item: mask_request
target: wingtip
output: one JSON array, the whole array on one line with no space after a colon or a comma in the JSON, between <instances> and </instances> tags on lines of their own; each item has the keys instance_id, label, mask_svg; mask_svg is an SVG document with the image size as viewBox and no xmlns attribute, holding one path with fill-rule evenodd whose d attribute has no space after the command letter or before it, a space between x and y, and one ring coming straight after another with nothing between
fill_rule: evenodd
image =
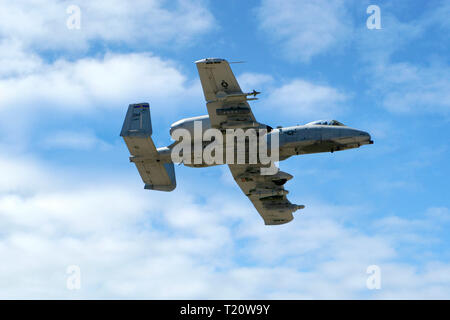
<instances>
[{"instance_id":1,"label":"wingtip","mask_svg":"<svg viewBox=\"0 0 450 320\"><path fill-rule=\"evenodd\" d=\"M203 59L202 59L195 61L196 64L203 63L211 64L214 63L220 63L227 60L220 58L205 58Z\"/></svg>"}]
</instances>

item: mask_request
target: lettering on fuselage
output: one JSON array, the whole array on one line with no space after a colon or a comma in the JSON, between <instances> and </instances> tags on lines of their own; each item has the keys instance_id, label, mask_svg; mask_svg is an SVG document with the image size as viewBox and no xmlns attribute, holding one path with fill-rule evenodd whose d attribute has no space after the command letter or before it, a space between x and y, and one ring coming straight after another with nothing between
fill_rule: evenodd
<instances>
[{"instance_id":1,"label":"lettering on fuselage","mask_svg":"<svg viewBox=\"0 0 450 320\"><path fill-rule=\"evenodd\" d=\"M202 129L202 121L195 121L194 125L193 136L190 130L182 128L177 128L171 132L172 138L179 142L171 149L171 158L174 163L179 163L199 165L236 164L259 164L271 167L279 160L279 140L278 131L268 134L267 129L256 129L252 128L246 129L227 129L223 131L214 128ZM266 174L274 174L271 170Z\"/></svg>"}]
</instances>

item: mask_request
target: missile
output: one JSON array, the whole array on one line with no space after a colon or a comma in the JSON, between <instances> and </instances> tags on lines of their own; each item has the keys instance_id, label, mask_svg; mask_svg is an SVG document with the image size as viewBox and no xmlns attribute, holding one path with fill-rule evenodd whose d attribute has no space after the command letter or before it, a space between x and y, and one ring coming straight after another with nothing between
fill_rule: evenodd
<instances>
[{"instance_id":1,"label":"missile","mask_svg":"<svg viewBox=\"0 0 450 320\"><path fill-rule=\"evenodd\" d=\"M255 96L259 94L262 93L255 90L251 91L253 92L247 93L245 94L248 96L253 95L255 97L257 97Z\"/></svg>"},{"instance_id":2,"label":"missile","mask_svg":"<svg viewBox=\"0 0 450 320\"><path fill-rule=\"evenodd\" d=\"M287 190L281 189L268 189L260 188L256 188L251 190L250 189L249 195L253 195L262 197L275 196L280 196L287 195L289 192Z\"/></svg>"},{"instance_id":3,"label":"missile","mask_svg":"<svg viewBox=\"0 0 450 320\"><path fill-rule=\"evenodd\" d=\"M267 209L283 210L293 212L302 209L306 208L305 207L304 205L300 205L285 203L268 203L263 206Z\"/></svg>"}]
</instances>

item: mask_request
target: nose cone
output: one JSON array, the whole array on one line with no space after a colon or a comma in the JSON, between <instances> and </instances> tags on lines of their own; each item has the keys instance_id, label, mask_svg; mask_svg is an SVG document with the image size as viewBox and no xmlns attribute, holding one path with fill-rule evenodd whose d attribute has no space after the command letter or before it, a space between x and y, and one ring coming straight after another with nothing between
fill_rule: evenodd
<instances>
[{"instance_id":1,"label":"nose cone","mask_svg":"<svg viewBox=\"0 0 450 320\"><path fill-rule=\"evenodd\" d=\"M364 131L359 130L358 132L359 136L360 143L363 144L373 144L373 140L372 142L370 134Z\"/></svg>"}]
</instances>

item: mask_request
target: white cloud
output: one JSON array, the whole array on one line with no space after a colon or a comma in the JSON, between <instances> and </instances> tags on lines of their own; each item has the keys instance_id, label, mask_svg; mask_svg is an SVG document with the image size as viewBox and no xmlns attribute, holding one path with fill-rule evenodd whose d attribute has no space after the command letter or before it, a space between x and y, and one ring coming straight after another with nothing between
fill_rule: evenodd
<instances>
[{"instance_id":1,"label":"white cloud","mask_svg":"<svg viewBox=\"0 0 450 320\"><path fill-rule=\"evenodd\" d=\"M37 1L16 1L12 2L2 1L0 5L0 37L21 41L25 46L39 50L64 50L75 52L86 49L95 41L111 44L127 44L145 48L150 45L172 44L188 44L197 36L208 32L214 25L214 18L201 0L179 0L174 3L160 0L143 0L133 1L133 5L118 0L98 1L81 0L76 2L68 1L35 0ZM71 30L66 27L66 22L70 15L65 10L74 3L81 9L81 28Z\"/></svg>"},{"instance_id":2,"label":"white cloud","mask_svg":"<svg viewBox=\"0 0 450 320\"><path fill-rule=\"evenodd\" d=\"M88 150L96 148L105 149L111 148L112 146L106 142L97 137L94 133L90 132L56 131L58 132L53 132L43 139L42 144L44 148L49 149L57 148L62 149L69 149Z\"/></svg>"},{"instance_id":3,"label":"white cloud","mask_svg":"<svg viewBox=\"0 0 450 320\"><path fill-rule=\"evenodd\" d=\"M252 73L248 72L242 74L237 77L241 88L244 92L251 92L251 90L255 89L256 91L260 91L258 89L262 86L272 83L274 79L271 75L259 73Z\"/></svg>"},{"instance_id":4,"label":"white cloud","mask_svg":"<svg viewBox=\"0 0 450 320\"><path fill-rule=\"evenodd\" d=\"M168 114L169 110L192 97L196 97L201 101L201 90L196 83L189 81L179 70L179 65L141 50L152 46L171 45L191 45L196 36L208 32L214 26L214 19L202 0L180 0L173 3L166 1L135 1L132 6L119 1L86 1L76 2L81 9L81 30L70 30L66 28L67 8L73 2L63 1L36 0L32 1L0 2L0 128L4 137L23 141L31 122L41 117L48 119L55 117L54 113L89 112L123 107L135 101L148 101L162 113ZM98 39L107 52L91 57L76 58L85 50L98 45ZM129 45L141 53L112 53L116 45ZM27 110L21 117L15 117L18 106Z\"/></svg>"},{"instance_id":5,"label":"white cloud","mask_svg":"<svg viewBox=\"0 0 450 320\"><path fill-rule=\"evenodd\" d=\"M381 91L383 95L382 105L389 111L397 113L425 113L446 114L450 114L450 69L448 65L416 66L406 63L392 63L385 65L381 65L377 67L375 75L375 87Z\"/></svg>"},{"instance_id":6,"label":"white cloud","mask_svg":"<svg viewBox=\"0 0 450 320\"><path fill-rule=\"evenodd\" d=\"M356 36L355 46L358 50L359 56L363 62L362 67L365 68L369 62L368 68L370 68L382 63L385 63L390 60L392 54L406 45L412 40L424 34L425 26L418 21L410 21L404 22L400 21L392 14L390 10L382 10L382 29L375 30L371 30L364 27L357 30Z\"/></svg>"},{"instance_id":7,"label":"white cloud","mask_svg":"<svg viewBox=\"0 0 450 320\"><path fill-rule=\"evenodd\" d=\"M399 21L388 8L382 9L382 30L369 30L363 27L355 29L345 1L286 1L281 4L272 0L264 0L258 11L261 28L279 44L284 55L293 61L309 62L313 57L334 50L344 47L349 40L358 48L362 64L361 70L367 72L369 80L374 89L374 94L380 97L380 105L393 113L431 113L448 115L450 109L448 92L450 92L450 73L448 64L445 60L441 62L416 65L406 62L392 63L391 56L414 41L419 41L430 29L438 27L444 34L448 26L445 18L450 6L442 3L426 12L423 16L406 22ZM361 13L361 19L366 18L365 14Z\"/></svg>"},{"instance_id":8,"label":"white cloud","mask_svg":"<svg viewBox=\"0 0 450 320\"><path fill-rule=\"evenodd\" d=\"M422 18L424 24L429 25L439 26L444 33L450 29L450 23L447 16L450 16L450 3L447 1L441 1L432 7L431 11L427 12Z\"/></svg>"},{"instance_id":9,"label":"white cloud","mask_svg":"<svg viewBox=\"0 0 450 320\"><path fill-rule=\"evenodd\" d=\"M310 61L312 57L326 52L329 50L334 50L347 41L352 35L352 29L351 20L345 6L345 2L340 0L327 1L323 0L304 0L300 1L296 0L292 0L280 2L275 0L264 0L258 10L258 14L260 21L260 27L281 46L282 53L290 59L305 62Z\"/></svg>"},{"instance_id":10,"label":"white cloud","mask_svg":"<svg viewBox=\"0 0 450 320\"><path fill-rule=\"evenodd\" d=\"M37 55L30 52L26 52L20 42L16 40L2 40L0 43L0 80L8 77L20 75L27 74L34 72L40 68L42 64L42 59Z\"/></svg>"},{"instance_id":11,"label":"white cloud","mask_svg":"<svg viewBox=\"0 0 450 320\"><path fill-rule=\"evenodd\" d=\"M42 169L40 165L29 159L29 157L23 155L19 158L14 157L10 151L3 147L2 148L2 156L0 156L0 194L6 194L10 193L17 194L28 193L38 189L45 189L51 186L47 179L47 174ZM15 158L13 162L5 156L7 154Z\"/></svg>"},{"instance_id":12,"label":"white cloud","mask_svg":"<svg viewBox=\"0 0 450 320\"><path fill-rule=\"evenodd\" d=\"M17 76L0 79L0 109L15 108L19 105L28 107L31 112L35 109L55 109L61 111L82 111L87 112L97 109L104 110L123 106L134 101L144 101L164 103L165 108L170 102L166 98L180 99L180 96L191 96L197 93L190 90L190 85L185 76L178 71L177 67L173 62L164 60L149 53L140 53L138 54L107 54L103 57L97 58L86 58L74 61L58 60L53 63L41 63L37 66L33 66L33 70Z\"/></svg>"},{"instance_id":13,"label":"white cloud","mask_svg":"<svg viewBox=\"0 0 450 320\"><path fill-rule=\"evenodd\" d=\"M24 146L30 138L31 130L42 120L55 123L67 115L82 114L91 117L116 110L125 110L128 104L138 102L149 102L152 108L152 117L174 121L173 112L190 105L205 109L198 101L203 101L199 82L190 80L180 71L181 67L176 62L158 57L149 52L122 54L108 53L94 57L87 57L72 61L61 58L52 62L45 61L38 56L26 51L18 42L2 41L0 47L8 50L0 51L0 126L1 140L11 145ZM17 109L26 110L17 116ZM68 129L56 127L57 132ZM56 142L46 141L48 147ZM93 140L89 143L84 136L85 143L92 144ZM73 136L70 140L74 146Z\"/></svg>"},{"instance_id":14,"label":"white cloud","mask_svg":"<svg viewBox=\"0 0 450 320\"><path fill-rule=\"evenodd\" d=\"M414 62L408 62L410 52L396 56L394 63L393 55L403 50L417 50L423 50L419 44L438 26L445 29L445 23L442 18L448 10L449 5L439 5L415 19L406 22L401 21L385 9L382 14L383 28L377 31L364 29L359 30L357 44L359 48L360 57L365 66L361 69L367 73L367 78L373 90L373 94L379 99L380 104L390 112L402 114L421 113L448 115L450 110L450 67L445 59L440 59L435 53L418 51L420 55L424 55L420 63ZM436 34L437 41L447 41ZM414 49L410 49L407 47L412 45Z\"/></svg>"},{"instance_id":15,"label":"white cloud","mask_svg":"<svg viewBox=\"0 0 450 320\"><path fill-rule=\"evenodd\" d=\"M134 168L130 168L130 176L110 171L107 179L98 172L87 172L83 169L47 166L0 144L0 298L276 298L449 297L448 264L437 261L422 269L395 262L401 253L398 249L401 238L389 237L386 230L395 234L406 229L421 234L423 226L393 219L381 221L374 233L369 234L337 218L366 213L364 209L316 204L287 225L267 228L247 199L231 184L236 192L229 194L226 190L204 200L205 185L187 190L180 187L170 194L144 191ZM121 2L82 2L82 30L65 30L66 2L6 2L0 5L0 34L5 36L0 45L0 108L2 129L12 129L26 136L26 129L21 121L29 113L52 119L56 112L108 112L134 101L149 101L168 114L177 105L193 97L203 102L198 82L192 84L174 62L163 59L150 53L105 55L75 60L59 59L49 63L31 51L62 50L79 52L98 39L108 44L126 43L138 47L140 43L159 44L186 43L207 31L213 22L209 12L195 2L180 1L164 10L160 2L136 2L141 10L133 11ZM266 0L280 16L272 19L265 10L259 12L276 30L281 31L279 40L291 49L291 58L305 61L336 47L336 43L349 35L346 26L333 38L320 23L326 21L336 27L343 22L336 18L346 15L335 1L329 6L330 12L320 12L315 2L307 2L304 20L296 21L294 9L291 13ZM295 79L269 93L268 105L290 116L331 117L340 112L349 95L329 86ZM91 132L56 131L42 142L49 147L71 147L85 150L103 143ZM380 264L383 274L383 292L368 292L365 286L367 264ZM82 291L66 290L66 267L73 264L81 266ZM270 86L272 76L246 73L241 76L243 86ZM448 208L430 208L427 214L431 225L448 221ZM424 76L420 71L392 75L392 81L403 85L413 75ZM284 30L280 18L284 13L291 28ZM311 44L302 53L303 44ZM317 24L309 16L319 18Z\"/></svg>"},{"instance_id":16,"label":"white cloud","mask_svg":"<svg viewBox=\"0 0 450 320\"><path fill-rule=\"evenodd\" d=\"M444 298L449 296L449 279L441 274L450 268L447 263L435 262L423 270L395 262L398 253L392 240L378 234L370 236L333 219L361 209L313 204L306 214L300 215L290 224L274 227L266 227L245 197L237 198L224 193L208 198L203 204L196 200L199 193L177 189L172 193L159 193L146 191L127 178L103 184L93 173L88 180L75 181L60 169L55 172L32 160L0 157L2 174L6 173L13 188L4 185L0 191L0 254L3 262L0 266L0 297L5 298L261 298L344 298L383 297L392 298L413 297ZM372 292L365 288L368 264L379 264L382 270L382 292ZM75 264L81 267L81 291L66 290L66 267ZM21 188L30 188L30 181L14 173L23 170L33 183L32 192L22 193Z\"/></svg>"},{"instance_id":17,"label":"white cloud","mask_svg":"<svg viewBox=\"0 0 450 320\"><path fill-rule=\"evenodd\" d=\"M345 111L344 102L348 101L348 95L334 88L327 85L317 84L300 79L295 79L290 82L272 91L264 104L271 110L275 109L282 114L306 121L315 120L318 118L334 118Z\"/></svg>"},{"instance_id":18,"label":"white cloud","mask_svg":"<svg viewBox=\"0 0 450 320\"><path fill-rule=\"evenodd\" d=\"M444 207L432 207L427 210L427 217L432 218L430 219L435 219L441 223L446 222L450 222L450 211L448 208Z\"/></svg>"}]
</instances>

